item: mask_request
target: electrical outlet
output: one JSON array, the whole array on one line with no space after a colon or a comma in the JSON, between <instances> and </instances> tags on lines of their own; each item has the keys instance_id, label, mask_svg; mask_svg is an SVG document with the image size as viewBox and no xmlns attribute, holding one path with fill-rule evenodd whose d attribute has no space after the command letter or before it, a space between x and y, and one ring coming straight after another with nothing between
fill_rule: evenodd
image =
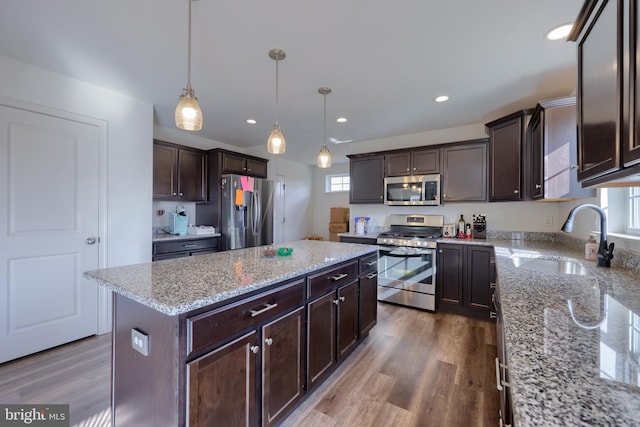
<instances>
[{"instance_id":1,"label":"electrical outlet","mask_svg":"<svg viewBox=\"0 0 640 427\"><path fill-rule=\"evenodd\" d=\"M544 219L544 225L547 227L552 227L553 225L553 217L551 216L546 216Z\"/></svg>"},{"instance_id":2,"label":"electrical outlet","mask_svg":"<svg viewBox=\"0 0 640 427\"><path fill-rule=\"evenodd\" d=\"M132 348L145 356L149 356L149 335L146 334L136 329L131 329L131 342Z\"/></svg>"}]
</instances>

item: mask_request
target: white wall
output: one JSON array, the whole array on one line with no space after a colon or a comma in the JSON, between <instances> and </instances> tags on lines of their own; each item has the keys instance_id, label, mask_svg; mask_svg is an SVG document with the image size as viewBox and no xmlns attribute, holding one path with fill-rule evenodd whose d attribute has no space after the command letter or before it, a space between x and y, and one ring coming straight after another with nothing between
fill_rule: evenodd
<instances>
[{"instance_id":1,"label":"white wall","mask_svg":"<svg viewBox=\"0 0 640 427\"><path fill-rule=\"evenodd\" d=\"M150 232L151 228L152 170L152 139L153 105L118 93L0 56L0 95L18 100L91 117L106 121L108 126L107 149L107 235L102 237L106 247L106 267L151 261Z\"/></svg>"}]
</instances>

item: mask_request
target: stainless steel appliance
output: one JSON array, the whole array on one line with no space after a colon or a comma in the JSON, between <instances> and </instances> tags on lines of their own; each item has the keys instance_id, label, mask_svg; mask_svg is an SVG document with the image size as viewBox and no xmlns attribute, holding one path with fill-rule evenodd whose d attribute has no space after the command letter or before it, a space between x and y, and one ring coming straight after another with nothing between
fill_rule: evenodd
<instances>
[{"instance_id":1,"label":"stainless steel appliance","mask_svg":"<svg viewBox=\"0 0 640 427\"><path fill-rule=\"evenodd\" d=\"M398 177L392 177L384 178L384 203L388 205L404 205L409 206L436 205L440 204L440 174L430 174L428 175L417 175Z\"/></svg>"},{"instance_id":2,"label":"stainless steel appliance","mask_svg":"<svg viewBox=\"0 0 640 427\"><path fill-rule=\"evenodd\" d=\"M436 279L436 239L441 237L445 218L441 215L423 215L419 214L407 215L392 214L390 218L390 230L378 235L377 242L379 249L378 276L378 300L433 311L435 310Z\"/></svg>"},{"instance_id":3,"label":"stainless steel appliance","mask_svg":"<svg viewBox=\"0 0 640 427\"><path fill-rule=\"evenodd\" d=\"M226 250L265 245L273 243L273 207L274 187L272 181L237 175L223 175L221 179L221 227L220 232Z\"/></svg>"}]
</instances>

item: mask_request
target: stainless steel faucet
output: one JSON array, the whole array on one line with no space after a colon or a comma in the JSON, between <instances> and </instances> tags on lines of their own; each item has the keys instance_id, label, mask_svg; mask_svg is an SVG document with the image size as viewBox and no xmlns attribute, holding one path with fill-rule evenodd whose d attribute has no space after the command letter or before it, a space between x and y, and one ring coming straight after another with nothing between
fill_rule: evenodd
<instances>
[{"instance_id":1,"label":"stainless steel faucet","mask_svg":"<svg viewBox=\"0 0 640 427\"><path fill-rule=\"evenodd\" d=\"M605 212L598 206L591 204L584 204L575 207L571 210L565 222L561 228L561 231L569 233L573 231L573 223L575 215L577 212L585 208L590 208L598 212L600 219L600 241L597 259L597 265L603 267L610 267L610 261L613 257L614 243L607 245L607 221Z\"/></svg>"}]
</instances>

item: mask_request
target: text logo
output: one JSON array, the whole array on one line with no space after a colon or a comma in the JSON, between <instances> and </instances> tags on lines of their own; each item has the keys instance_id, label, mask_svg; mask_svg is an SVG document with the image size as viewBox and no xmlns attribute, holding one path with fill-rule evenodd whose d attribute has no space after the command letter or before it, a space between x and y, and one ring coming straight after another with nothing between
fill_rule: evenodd
<instances>
[{"instance_id":1,"label":"text logo","mask_svg":"<svg viewBox=\"0 0 640 427\"><path fill-rule=\"evenodd\" d=\"M49 405L35 404L0 404L0 427L28 426L45 427L70 427L69 416L69 404L53 404Z\"/></svg>"}]
</instances>

